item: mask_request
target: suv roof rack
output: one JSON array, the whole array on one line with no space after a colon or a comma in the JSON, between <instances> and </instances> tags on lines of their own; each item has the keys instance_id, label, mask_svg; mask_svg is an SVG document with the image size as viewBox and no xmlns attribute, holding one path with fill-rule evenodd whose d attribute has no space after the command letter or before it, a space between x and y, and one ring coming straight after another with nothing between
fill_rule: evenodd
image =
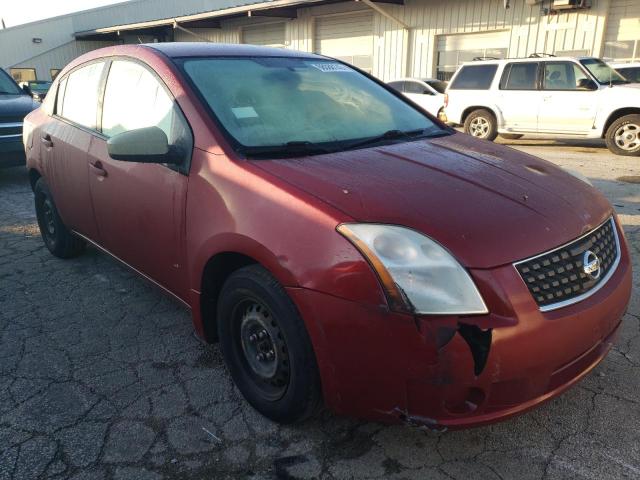
<instances>
[{"instance_id":1,"label":"suv roof rack","mask_svg":"<svg viewBox=\"0 0 640 480\"><path fill-rule=\"evenodd\" d=\"M528 58L539 58L552 57L556 57L556 55L547 53L533 53L529 55Z\"/></svg>"},{"instance_id":2,"label":"suv roof rack","mask_svg":"<svg viewBox=\"0 0 640 480\"><path fill-rule=\"evenodd\" d=\"M483 57L484 56L478 56L480 57L475 57L474 56L473 61L477 61L494 60L500 60L500 58L496 57L487 56Z\"/></svg>"}]
</instances>

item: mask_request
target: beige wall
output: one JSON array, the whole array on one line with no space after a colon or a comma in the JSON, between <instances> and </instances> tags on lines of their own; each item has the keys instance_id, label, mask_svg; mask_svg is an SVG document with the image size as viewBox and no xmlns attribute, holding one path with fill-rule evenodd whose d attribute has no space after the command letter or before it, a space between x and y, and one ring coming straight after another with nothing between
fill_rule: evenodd
<instances>
[{"instance_id":1,"label":"beige wall","mask_svg":"<svg viewBox=\"0 0 640 480\"><path fill-rule=\"evenodd\" d=\"M592 8L555 15L540 15L541 4L527 5L524 0L512 0L510 9L504 9L502 0L406 0L404 7L382 3L378 5L411 28L407 29L378 12L374 12L373 31L373 74L386 81L403 76L435 76L436 48L439 35L480 32L507 31L509 39L508 46L508 55L512 57L525 56L535 52L582 51L599 56L604 34L604 27L610 0L592 0ZM369 8L362 3L350 2L346 3L298 9L298 19L286 20L286 47L309 52L314 51L313 40L314 17L359 10ZM239 42L241 25L255 23L258 18L222 21L223 29L195 30L203 37L216 42ZM177 32L176 41L194 41L193 37L183 32ZM616 2L625 2L640 6L640 0L612 0Z\"/></svg>"}]
</instances>

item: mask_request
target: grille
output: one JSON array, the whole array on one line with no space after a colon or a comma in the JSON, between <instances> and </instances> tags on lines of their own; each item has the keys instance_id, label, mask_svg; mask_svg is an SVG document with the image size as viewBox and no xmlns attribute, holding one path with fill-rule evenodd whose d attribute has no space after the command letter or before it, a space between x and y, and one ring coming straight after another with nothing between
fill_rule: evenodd
<instances>
[{"instance_id":1,"label":"grille","mask_svg":"<svg viewBox=\"0 0 640 480\"><path fill-rule=\"evenodd\" d=\"M620 248L613 217L589 233L566 245L524 261L516 263L515 266L541 310L546 311L565 306L579 301L595 292L603 284L608 280L618 264L620 252ZM599 260L599 271L595 271L590 274L585 272L586 264L592 263L596 256ZM595 256L587 254L591 251Z\"/></svg>"}]
</instances>

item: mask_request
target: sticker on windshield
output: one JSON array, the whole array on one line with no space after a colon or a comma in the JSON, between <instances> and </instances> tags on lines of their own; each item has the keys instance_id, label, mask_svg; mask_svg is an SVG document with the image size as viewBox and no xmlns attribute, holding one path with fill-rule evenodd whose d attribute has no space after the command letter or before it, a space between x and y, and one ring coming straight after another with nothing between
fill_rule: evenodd
<instances>
[{"instance_id":1,"label":"sticker on windshield","mask_svg":"<svg viewBox=\"0 0 640 480\"><path fill-rule=\"evenodd\" d=\"M310 65L326 73L341 72L352 72L354 71L345 65L338 63L328 63L325 62L317 64L312 64Z\"/></svg>"},{"instance_id":2,"label":"sticker on windshield","mask_svg":"<svg viewBox=\"0 0 640 480\"><path fill-rule=\"evenodd\" d=\"M258 118L258 115L254 108L250 106L245 107L232 107L232 111L237 119Z\"/></svg>"}]
</instances>

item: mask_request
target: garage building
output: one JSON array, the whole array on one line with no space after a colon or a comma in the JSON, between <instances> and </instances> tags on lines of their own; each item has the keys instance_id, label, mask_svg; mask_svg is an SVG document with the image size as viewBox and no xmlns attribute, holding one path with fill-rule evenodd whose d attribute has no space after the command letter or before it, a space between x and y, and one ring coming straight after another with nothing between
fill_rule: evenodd
<instances>
[{"instance_id":1,"label":"garage building","mask_svg":"<svg viewBox=\"0 0 640 480\"><path fill-rule=\"evenodd\" d=\"M520 57L538 53L562 55L595 55L619 61L640 60L640 0L274 0L270 1L206 0L133 0L128 2L49 19L0 30L0 65L18 80L38 79L49 80L67 63L82 53L107 45L167 41L202 41L258 44L318 53L342 59L385 80L407 76L449 78L460 63L480 57Z\"/></svg>"}]
</instances>

